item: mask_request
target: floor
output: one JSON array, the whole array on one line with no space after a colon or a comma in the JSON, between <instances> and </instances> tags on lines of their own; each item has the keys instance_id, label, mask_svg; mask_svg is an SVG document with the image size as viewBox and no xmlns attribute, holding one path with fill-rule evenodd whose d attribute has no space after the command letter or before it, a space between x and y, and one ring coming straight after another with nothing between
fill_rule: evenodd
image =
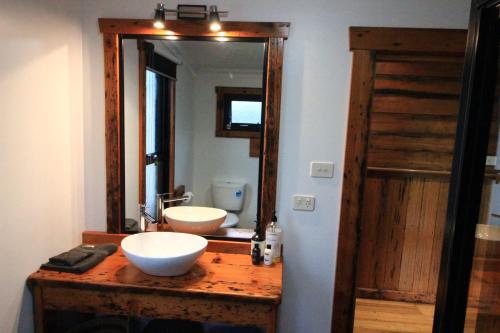
<instances>
[{"instance_id":1,"label":"floor","mask_svg":"<svg viewBox=\"0 0 500 333\"><path fill-rule=\"evenodd\" d=\"M432 332L432 328L434 312L434 305L430 304L423 304L358 298L356 301L356 307L354 327L354 333L382 333L387 332L406 333L423 332L428 333ZM464 333L472 333L476 332L476 321L477 311L469 308L467 311Z\"/></svg>"},{"instance_id":2,"label":"floor","mask_svg":"<svg viewBox=\"0 0 500 333\"><path fill-rule=\"evenodd\" d=\"M357 299L355 316L354 329L354 333L371 333L394 332L408 333L413 332L432 332L432 327L434 311L434 305L400 302L366 299Z\"/></svg>"}]
</instances>

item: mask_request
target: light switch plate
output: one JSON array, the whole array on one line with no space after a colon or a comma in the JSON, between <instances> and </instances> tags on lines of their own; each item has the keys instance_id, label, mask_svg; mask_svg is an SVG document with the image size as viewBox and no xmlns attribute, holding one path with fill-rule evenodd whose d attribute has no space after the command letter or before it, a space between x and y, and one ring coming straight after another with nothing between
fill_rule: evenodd
<instances>
[{"instance_id":1,"label":"light switch plate","mask_svg":"<svg viewBox=\"0 0 500 333\"><path fill-rule=\"evenodd\" d=\"M293 209L296 210L309 211L313 211L315 207L315 197L312 195L294 195L293 198Z\"/></svg>"},{"instance_id":2,"label":"light switch plate","mask_svg":"<svg viewBox=\"0 0 500 333\"><path fill-rule=\"evenodd\" d=\"M310 177L329 178L333 178L334 166L333 162L325 162L313 161L311 162L310 171Z\"/></svg>"},{"instance_id":3,"label":"light switch plate","mask_svg":"<svg viewBox=\"0 0 500 333\"><path fill-rule=\"evenodd\" d=\"M496 166L497 162L497 156L491 156L491 155L486 157L486 166Z\"/></svg>"}]
</instances>

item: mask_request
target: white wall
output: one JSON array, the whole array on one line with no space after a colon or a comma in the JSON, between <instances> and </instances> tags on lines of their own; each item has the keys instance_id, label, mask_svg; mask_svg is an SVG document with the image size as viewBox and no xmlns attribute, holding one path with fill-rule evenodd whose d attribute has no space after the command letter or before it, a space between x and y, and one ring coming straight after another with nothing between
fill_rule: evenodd
<instances>
[{"instance_id":1,"label":"white wall","mask_svg":"<svg viewBox=\"0 0 500 333\"><path fill-rule=\"evenodd\" d=\"M306 2L299 0L252 1L236 0L214 0L211 4L218 5L221 10L229 10L229 20L264 21L288 21L292 23L289 39L285 44L285 55L283 85L278 198L278 214L284 229L286 263L284 267L284 291L280 314L280 332L329 332L338 230L342 172L348 104L351 58L348 48L348 26L392 26L454 28L467 28L470 0L315 0ZM142 18L150 17L157 0L138 1L130 0L84 0L83 5L84 54L85 160L85 213L87 229L105 230L104 96L102 39L97 24L97 17L119 17ZM308 176L310 160L332 160L336 166L334 179L313 179ZM291 196L295 193L312 193L318 198L315 212L296 212L291 209ZM168 7L176 8L178 1L168 1ZM207 1L190 0L193 5Z\"/></svg>"},{"instance_id":2,"label":"white wall","mask_svg":"<svg viewBox=\"0 0 500 333\"><path fill-rule=\"evenodd\" d=\"M259 159L249 156L249 139L235 138L224 138L215 136L216 114L216 86L261 88L262 84L262 74L229 73L208 71L196 76L195 81L194 109L193 168L193 190L195 194L194 205L213 205L213 200L211 192L211 185L214 180L221 180L244 181L247 185L242 211L238 213L240 221L237 227L254 229L255 225L257 206L258 179Z\"/></svg>"},{"instance_id":3,"label":"white wall","mask_svg":"<svg viewBox=\"0 0 500 333\"><path fill-rule=\"evenodd\" d=\"M0 207L2 226L0 234L0 265L1 269L0 308L0 332L33 332L31 296L25 286L26 278L50 257L70 248L80 241L84 223L83 218L84 195L83 188L83 169L82 44L80 13L80 2L63 0L13 1L0 0L0 38L2 51L0 55Z\"/></svg>"}]
</instances>

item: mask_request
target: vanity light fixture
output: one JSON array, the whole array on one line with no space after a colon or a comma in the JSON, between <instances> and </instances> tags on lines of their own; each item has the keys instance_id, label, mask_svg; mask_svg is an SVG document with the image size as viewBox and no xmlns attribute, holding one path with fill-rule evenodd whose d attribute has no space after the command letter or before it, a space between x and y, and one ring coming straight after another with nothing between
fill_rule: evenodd
<instances>
[{"instance_id":1,"label":"vanity light fixture","mask_svg":"<svg viewBox=\"0 0 500 333\"><path fill-rule=\"evenodd\" d=\"M216 32L221 30L221 24L218 9L217 11L217 6L213 5L211 7L210 5L209 16L208 20L210 25L209 26L210 30Z\"/></svg>"},{"instance_id":2,"label":"vanity light fixture","mask_svg":"<svg viewBox=\"0 0 500 333\"><path fill-rule=\"evenodd\" d=\"M201 6L203 8L191 10L182 9L182 6L186 7L189 5L180 5L179 8L181 9L166 9L164 3L158 3L158 4L154 12L154 19L153 26L157 29L165 29L165 17L166 13L177 13L179 19L179 14L190 15L189 19L206 19L208 16L209 29L214 32L219 32L222 28L220 17L228 14L228 11L219 11L216 5L211 5L208 11ZM199 14L199 18L197 17L193 17L193 14ZM195 7L194 5L189 7Z\"/></svg>"},{"instance_id":3,"label":"vanity light fixture","mask_svg":"<svg viewBox=\"0 0 500 333\"><path fill-rule=\"evenodd\" d=\"M164 29L165 27L165 8L163 3L158 3L156 10L155 8L154 17L154 21L153 26L158 29Z\"/></svg>"}]
</instances>

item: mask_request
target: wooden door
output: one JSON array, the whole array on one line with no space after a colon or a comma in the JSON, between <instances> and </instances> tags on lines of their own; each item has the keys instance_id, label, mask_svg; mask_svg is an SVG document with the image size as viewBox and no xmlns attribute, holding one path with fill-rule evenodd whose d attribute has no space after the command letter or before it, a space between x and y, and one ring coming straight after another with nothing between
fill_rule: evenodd
<instances>
[{"instance_id":1,"label":"wooden door","mask_svg":"<svg viewBox=\"0 0 500 333\"><path fill-rule=\"evenodd\" d=\"M453 153L463 61L463 56L394 54L380 52L376 53L374 84L368 126L365 181L362 190L364 194L364 203L361 207L361 239L359 251L356 293L359 297L434 303L448 197L449 175Z\"/></svg>"},{"instance_id":2,"label":"wooden door","mask_svg":"<svg viewBox=\"0 0 500 333\"><path fill-rule=\"evenodd\" d=\"M350 28L350 41L353 58L350 107L346 149L332 326L332 332L352 332L355 297L362 297L425 302L434 302L437 284L457 116L466 34L463 30L381 28Z\"/></svg>"}]
</instances>

